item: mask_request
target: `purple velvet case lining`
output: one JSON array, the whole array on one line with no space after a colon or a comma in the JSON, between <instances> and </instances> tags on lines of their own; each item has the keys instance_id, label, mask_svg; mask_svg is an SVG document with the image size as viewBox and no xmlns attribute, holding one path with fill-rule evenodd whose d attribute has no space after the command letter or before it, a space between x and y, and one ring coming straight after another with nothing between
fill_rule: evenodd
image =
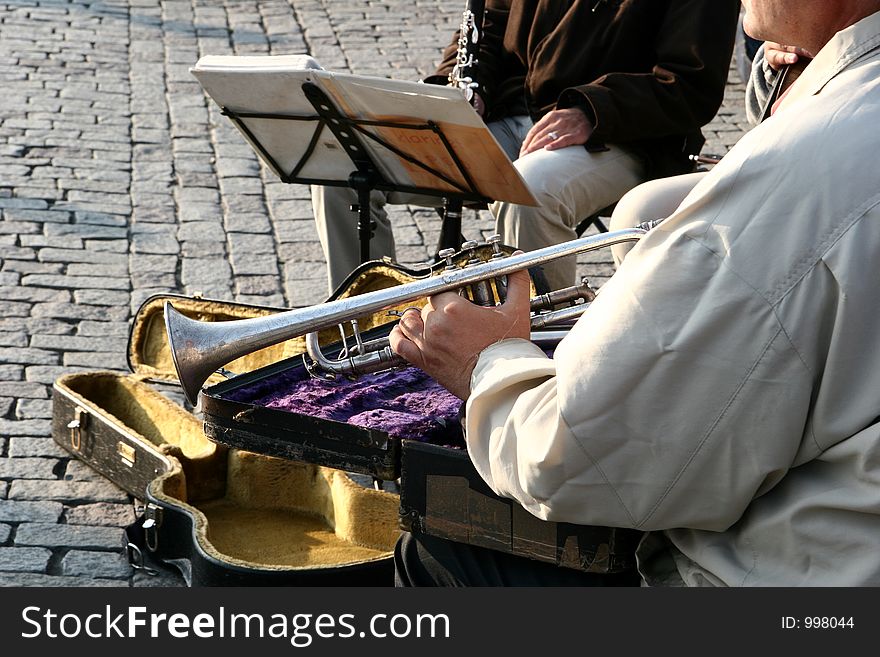
<instances>
[{"instance_id":1,"label":"purple velvet case lining","mask_svg":"<svg viewBox=\"0 0 880 657\"><path fill-rule=\"evenodd\" d=\"M236 389L226 396L230 400L318 418L347 423L355 426L383 431L391 436L442 445L460 447L464 445L458 414L462 402L420 370L412 367L359 377L355 382L342 378L332 382L310 378L303 368L292 368L276 375Z\"/></svg>"}]
</instances>

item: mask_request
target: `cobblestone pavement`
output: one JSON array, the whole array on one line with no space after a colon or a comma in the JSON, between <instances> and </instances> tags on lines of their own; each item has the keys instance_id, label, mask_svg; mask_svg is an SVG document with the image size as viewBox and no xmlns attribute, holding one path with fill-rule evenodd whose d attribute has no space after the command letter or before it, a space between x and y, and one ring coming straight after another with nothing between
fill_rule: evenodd
<instances>
[{"instance_id":1,"label":"cobblestone pavement","mask_svg":"<svg viewBox=\"0 0 880 657\"><path fill-rule=\"evenodd\" d=\"M415 80L431 72L441 48L454 30L464 3L450 0L31 0L0 2L0 71L5 82L0 102L0 584L27 586L180 586L180 578L133 576L121 552L123 527L134 519L129 496L57 447L51 438L51 384L60 374L95 369L126 369L127 330L134 310L149 295L174 291L275 306L306 306L323 300L326 283L307 187L283 184L258 162L252 150L206 97L188 69L204 54L311 54L329 69ZM416 264L428 261L439 234L434 211L408 207L391 208L402 263ZM724 106L708 128L705 152L723 153L741 136L746 124L742 106L743 86L732 72ZM599 284L612 270L606 253L582 258L581 271ZM464 230L470 239L488 235L493 227L486 214L468 213Z\"/></svg>"}]
</instances>

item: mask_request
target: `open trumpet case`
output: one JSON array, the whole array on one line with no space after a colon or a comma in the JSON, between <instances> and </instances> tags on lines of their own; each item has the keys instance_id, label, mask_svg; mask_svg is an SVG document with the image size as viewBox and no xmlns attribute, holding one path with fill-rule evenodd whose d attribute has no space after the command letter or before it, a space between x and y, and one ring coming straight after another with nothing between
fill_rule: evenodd
<instances>
[{"instance_id":1,"label":"open trumpet case","mask_svg":"<svg viewBox=\"0 0 880 657\"><path fill-rule=\"evenodd\" d=\"M275 309L165 294L145 300L132 322L128 347L129 375L114 370L64 374L53 384L53 438L61 446L142 502L144 513L137 526L128 529L140 538L128 546L132 564L171 565L193 586L390 585L393 581L393 548L398 536L398 495L370 487L342 470L215 444L206 437L200 420L177 402L177 387L162 395L162 382L177 383L164 328L163 306L166 299L194 320L221 321L273 314ZM303 349L298 339L247 355L228 366L235 371L253 371ZM388 276L369 275L345 292L396 282L393 271Z\"/></svg>"}]
</instances>

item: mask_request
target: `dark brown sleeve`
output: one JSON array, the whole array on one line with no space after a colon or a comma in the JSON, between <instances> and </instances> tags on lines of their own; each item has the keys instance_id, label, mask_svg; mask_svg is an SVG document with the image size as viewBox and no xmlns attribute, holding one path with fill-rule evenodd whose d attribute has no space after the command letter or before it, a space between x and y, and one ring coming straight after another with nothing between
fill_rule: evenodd
<instances>
[{"instance_id":1,"label":"dark brown sleeve","mask_svg":"<svg viewBox=\"0 0 880 657\"><path fill-rule=\"evenodd\" d=\"M588 143L623 143L672 135L686 134L708 123L715 115L721 104L731 59L740 4L739 0L673 0L658 30L657 47L657 62L651 73L609 73L590 83L567 89L561 95L557 107L586 106L594 118L594 131Z\"/></svg>"}]
</instances>

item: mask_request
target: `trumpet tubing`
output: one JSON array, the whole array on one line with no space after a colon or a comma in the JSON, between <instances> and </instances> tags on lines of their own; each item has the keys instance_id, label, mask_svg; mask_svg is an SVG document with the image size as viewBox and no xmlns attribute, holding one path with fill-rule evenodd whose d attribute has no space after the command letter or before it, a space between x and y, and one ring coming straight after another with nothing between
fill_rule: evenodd
<instances>
[{"instance_id":1,"label":"trumpet tubing","mask_svg":"<svg viewBox=\"0 0 880 657\"><path fill-rule=\"evenodd\" d=\"M455 269L448 268L437 275L400 285L304 308L287 311L263 317L223 322L204 322L190 319L176 310L170 302L165 302L165 322L174 365L187 399L195 406L201 388L210 375L224 365L244 355L284 341L324 329L422 298L471 286L560 258L639 239L648 231L643 228L633 228L585 237L525 253L513 255ZM370 358L378 360L388 357L387 352Z\"/></svg>"}]
</instances>

